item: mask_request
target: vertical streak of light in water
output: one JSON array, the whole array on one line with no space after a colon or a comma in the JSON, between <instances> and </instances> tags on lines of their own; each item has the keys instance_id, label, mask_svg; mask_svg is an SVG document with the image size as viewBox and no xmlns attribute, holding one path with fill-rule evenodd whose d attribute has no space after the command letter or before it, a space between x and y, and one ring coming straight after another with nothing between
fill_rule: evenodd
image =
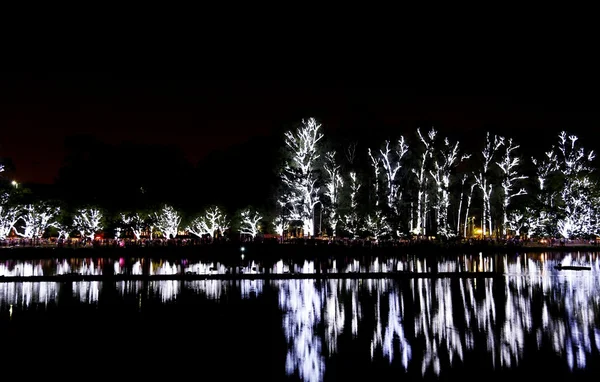
<instances>
[{"instance_id":1,"label":"vertical streak of light in water","mask_svg":"<svg viewBox=\"0 0 600 382\"><path fill-rule=\"evenodd\" d=\"M376 317L374 333L371 342L371 358L373 359L375 355L375 350L381 348L382 354L391 363L395 356L395 341L397 340L399 344L400 361L404 368L407 368L412 356L412 350L409 342L405 334L403 323L403 309L404 303L401 295L389 284L394 285L388 280L374 280L379 287L375 289L376 297L376 302L375 313ZM382 321L382 307L381 300L385 293L387 293L388 304L387 321L384 330L384 325Z\"/></svg>"},{"instance_id":2,"label":"vertical streak of light in water","mask_svg":"<svg viewBox=\"0 0 600 382\"><path fill-rule=\"evenodd\" d=\"M325 360L322 354L322 346L320 338L315 332L317 327L321 322L322 301L315 284L316 280L283 280L279 282L279 301L280 307L284 313L283 322L284 333L290 346L286 358L286 370L289 376L297 372L302 380L309 382L319 382L323 380L325 365Z\"/></svg>"}]
</instances>

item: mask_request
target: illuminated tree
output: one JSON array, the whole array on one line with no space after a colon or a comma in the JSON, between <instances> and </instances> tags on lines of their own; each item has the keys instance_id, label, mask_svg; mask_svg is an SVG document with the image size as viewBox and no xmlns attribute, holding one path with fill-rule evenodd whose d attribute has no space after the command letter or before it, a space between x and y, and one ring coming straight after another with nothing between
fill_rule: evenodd
<instances>
[{"instance_id":1,"label":"illuminated tree","mask_svg":"<svg viewBox=\"0 0 600 382\"><path fill-rule=\"evenodd\" d=\"M435 183L436 189L436 200L433 208L436 214L437 233L445 237L452 235L448 219L448 215L450 204L450 196L449 192L450 178L453 168L461 161L470 157L470 155L464 155L459 158L459 141L454 144L450 144L449 140L445 137L443 147L438 151L436 156L432 155L433 159L433 170L429 171Z\"/></svg>"},{"instance_id":2,"label":"illuminated tree","mask_svg":"<svg viewBox=\"0 0 600 382\"><path fill-rule=\"evenodd\" d=\"M426 235L426 216L428 209L428 196L426 192L426 168L427 158L431 158L434 147L433 143L434 143L437 132L432 128L427 135L427 137L423 137L419 129L417 129L417 134L424 147L424 151L421 155L418 169L411 169L417 178L417 213L416 226L412 232L419 235Z\"/></svg>"},{"instance_id":3,"label":"illuminated tree","mask_svg":"<svg viewBox=\"0 0 600 382\"><path fill-rule=\"evenodd\" d=\"M56 229L58 232L58 239L61 240L59 239L67 240L71 234L74 230L72 224L69 224L72 222L67 223L64 219L62 219L56 223Z\"/></svg>"},{"instance_id":4,"label":"illuminated tree","mask_svg":"<svg viewBox=\"0 0 600 382\"><path fill-rule=\"evenodd\" d=\"M149 217L147 221L148 223L147 227L149 235L149 239L152 240L153 240L153 235L154 235L157 224L157 216L158 215L154 214L150 216Z\"/></svg>"},{"instance_id":5,"label":"illuminated tree","mask_svg":"<svg viewBox=\"0 0 600 382\"><path fill-rule=\"evenodd\" d=\"M289 224L290 222L289 217L290 211L288 205L289 200L293 199L293 195L289 191L285 185L282 185L277 193L275 216L273 220L272 218L271 224L275 232L282 237L284 232L289 228Z\"/></svg>"},{"instance_id":6,"label":"illuminated tree","mask_svg":"<svg viewBox=\"0 0 600 382\"><path fill-rule=\"evenodd\" d=\"M96 233L102 230L103 227L101 222L103 215L100 210L92 208L84 208L78 210L73 218L73 228L78 231L79 231L82 237L86 237L93 241Z\"/></svg>"},{"instance_id":7,"label":"illuminated tree","mask_svg":"<svg viewBox=\"0 0 600 382\"><path fill-rule=\"evenodd\" d=\"M0 239L5 239L9 236L11 231L15 226L16 223L18 222L21 211L20 207L16 206L10 206L0 200Z\"/></svg>"},{"instance_id":8,"label":"illuminated tree","mask_svg":"<svg viewBox=\"0 0 600 382\"><path fill-rule=\"evenodd\" d=\"M343 185L343 181L340 170L341 166L337 164L335 151L325 153L325 163L324 167L327 174L327 179L325 185L325 194L329 199L330 204L329 209L329 219L332 229L332 235L337 237L337 226L340 219L339 204L339 198L340 190Z\"/></svg>"},{"instance_id":9,"label":"illuminated tree","mask_svg":"<svg viewBox=\"0 0 600 382\"><path fill-rule=\"evenodd\" d=\"M513 156L513 151L520 147L518 145L514 145L512 140L510 137L505 146L505 150L499 162L496 163L502 172L503 177L501 185L503 190L503 198L502 202L503 214L503 222L502 233L505 237L509 225L508 208L513 198L517 196L527 194L526 190L521 187L518 191L514 192L514 187L516 182L527 178L528 176L520 175L517 169L520 162L519 158Z\"/></svg>"},{"instance_id":10,"label":"illuminated tree","mask_svg":"<svg viewBox=\"0 0 600 382\"><path fill-rule=\"evenodd\" d=\"M380 210L379 210L367 216L365 223L365 229L369 232L378 240L380 240L391 232L391 229L388 223L386 218Z\"/></svg>"},{"instance_id":11,"label":"illuminated tree","mask_svg":"<svg viewBox=\"0 0 600 382\"><path fill-rule=\"evenodd\" d=\"M463 230L463 237L467 237L469 210L471 205L473 193L476 186L476 183L472 183L470 189L469 193L467 197L467 204L465 214L465 218Z\"/></svg>"},{"instance_id":12,"label":"illuminated tree","mask_svg":"<svg viewBox=\"0 0 600 382\"><path fill-rule=\"evenodd\" d=\"M597 199L594 195L597 184L590 179L590 174L593 170L591 163L595 156L593 151L586 152L583 148L577 145L578 137L574 135L568 135L564 131L559 134L558 147L553 147L545 154L545 158L541 161L531 158L537 169L538 191L538 208L527 208L527 225L530 233L553 235L557 233L565 238L582 235L590 235L598 232L597 206ZM555 184L547 181L552 178L559 180Z\"/></svg>"},{"instance_id":13,"label":"illuminated tree","mask_svg":"<svg viewBox=\"0 0 600 382\"><path fill-rule=\"evenodd\" d=\"M254 239L260 231L260 225L259 223L263 217L259 213L248 208L244 210L240 213L241 217L241 224L240 228L242 234L250 235Z\"/></svg>"},{"instance_id":14,"label":"illuminated tree","mask_svg":"<svg viewBox=\"0 0 600 382\"><path fill-rule=\"evenodd\" d=\"M358 237L359 224L358 207L357 196L360 189L361 185L357 179L357 176L355 172L351 172L349 175L350 179L350 212L344 216L344 219L346 228L352 236L353 239Z\"/></svg>"},{"instance_id":15,"label":"illuminated tree","mask_svg":"<svg viewBox=\"0 0 600 382\"><path fill-rule=\"evenodd\" d=\"M172 207L168 205L164 205L162 209L158 212L154 212L155 222L155 228L162 234L165 239L173 239L177 236L180 223L181 223L181 217L179 213Z\"/></svg>"},{"instance_id":16,"label":"illuminated tree","mask_svg":"<svg viewBox=\"0 0 600 382\"><path fill-rule=\"evenodd\" d=\"M559 135L558 171L563 175L564 179L560 195L560 202L558 206L563 216L558 220L557 227L558 232L565 238L580 235L589 235L597 233L597 224L595 217L593 190L596 185L589 176L592 170L591 163L595 157L594 151L587 152L576 144L578 137L573 135L568 135L563 131Z\"/></svg>"},{"instance_id":17,"label":"illuminated tree","mask_svg":"<svg viewBox=\"0 0 600 382\"><path fill-rule=\"evenodd\" d=\"M274 229L277 234L281 236L283 235L283 233L287 226L287 222L283 216L276 216L273 222Z\"/></svg>"},{"instance_id":18,"label":"illuminated tree","mask_svg":"<svg viewBox=\"0 0 600 382\"><path fill-rule=\"evenodd\" d=\"M398 207L397 202L400 197L399 185L397 177L402 166L401 162L403 157L408 151L408 146L405 141L404 137L400 137L395 147L390 147L390 141L386 140L385 142L384 149L380 149L377 158L375 158L369 149L369 153L375 172L376 184L378 183L379 171L379 165L383 166L383 173L385 188L386 203L388 208L396 213L398 212ZM379 190L377 187L376 194Z\"/></svg>"},{"instance_id":19,"label":"illuminated tree","mask_svg":"<svg viewBox=\"0 0 600 382\"><path fill-rule=\"evenodd\" d=\"M72 228L68 226L61 223L60 222L57 226L58 234L58 239L62 239L65 240L69 239L70 235L71 231L72 233Z\"/></svg>"},{"instance_id":20,"label":"illuminated tree","mask_svg":"<svg viewBox=\"0 0 600 382\"><path fill-rule=\"evenodd\" d=\"M509 229L514 232L514 236L519 236L521 231L526 224L526 219L524 219L524 214L523 214L519 212L514 212L509 215L508 216L506 222L508 230Z\"/></svg>"},{"instance_id":21,"label":"illuminated tree","mask_svg":"<svg viewBox=\"0 0 600 382\"><path fill-rule=\"evenodd\" d=\"M212 206L205 211L202 215L195 218L187 228L189 232L199 237L203 237L205 235L210 235L212 239L221 236L229 227L229 223L227 217L223 211L216 206Z\"/></svg>"},{"instance_id":22,"label":"illuminated tree","mask_svg":"<svg viewBox=\"0 0 600 382\"><path fill-rule=\"evenodd\" d=\"M358 193L361 187L361 185L357 178L356 172L350 171L348 178L347 186L349 190L349 200L347 204L349 208L345 213L343 217L343 221L345 228L350 234L353 239L358 238L358 233L360 226L358 210ZM353 167L355 162L356 154L356 149L357 143L350 144L345 151L345 155L349 165Z\"/></svg>"},{"instance_id":23,"label":"illuminated tree","mask_svg":"<svg viewBox=\"0 0 600 382\"><path fill-rule=\"evenodd\" d=\"M9 195L6 193L0 193L0 240L6 239L10 234L11 231L19 220L19 216L21 212L21 208L18 206L9 206L8 201ZM0 173L4 171L4 166L0 163Z\"/></svg>"},{"instance_id":24,"label":"illuminated tree","mask_svg":"<svg viewBox=\"0 0 600 382\"><path fill-rule=\"evenodd\" d=\"M135 240L141 240L141 236L147 225L147 217L139 213L132 213L130 214L121 214L121 219L125 226L127 226L132 232L134 236Z\"/></svg>"},{"instance_id":25,"label":"illuminated tree","mask_svg":"<svg viewBox=\"0 0 600 382\"><path fill-rule=\"evenodd\" d=\"M401 198L401 194L398 179L402 159L408 151L408 146L405 141L403 136L398 141L396 147L391 147L389 139L385 141L384 148L379 150L379 153L374 156L369 148L368 153L374 172L374 180L375 208L381 208L380 198L383 197L387 208L387 213L392 213L396 218L398 215L398 202ZM374 233L378 237L374 232L382 232L391 233L392 230L380 209L366 219L366 230ZM380 188L380 180L383 184Z\"/></svg>"},{"instance_id":26,"label":"illuminated tree","mask_svg":"<svg viewBox=\"0 0 600 382\"><path fill-rule=\"evenodd\" d=\"M312 236L314 232L314 212L316 204L320 203L319 196L320 189L317 184L318 176L318 160L320 156L320 148L319 143L324 136L319 131L321 125L313 118L302 121L302 125L294 131L285 133L285 147L289 156L284 166L281 176L283 184L287 190L285 199L281 200L288 212L289 220L295 220L302 221L305 235Z\"/></svg>"},{"instance_id":27,"label":"illuminated tree","mask_svg":"<svg viewBox=\"0 0 600 382\"><path fill-rule=\"evenodd\" d=\"M461 190L460 194L459 201L457 216L457 220L456 231L457 235L461 234L460 230L461 224L461 220L462 216L461 213L464 196L464 189L466 181L468 178L467 174L462 176L461 181Z\"/></svg>"},{"instance_id":28,"label":"illuminated tree","mask_svg":"<svg viewBox=\"0 0 600 382\"><path fill-rule=\"evenodd\" d=\"M369 157L371 160L371 166L373 167L374 175L374 181L373 183L375 199L375 207L379 206L379 181L380 169L379 158L372 155L372 152L370 148L368 148L368 153Z\"/></svg>"},{"instance_id":29,"label":"illuminated tree","mask_svg":"<svg viewBox=\"0 0 600 382\"><path fill-rule=\"evenodd\" d=\"M593 185L589 178L585 177L581 179L575 179L571 181L568 190L565 188L561 193L562 203L560 208L564 216L557 221L557 229L559 234L565 238L569 238L573 236L586 236L596 234L597 230L597 224L593 198L590 195Z\"/></svg>"},{"instance_id":30,"label":"illuminated tree","mask_svg":"<svg viewBox=\"0 0 600 382\"><path fill-rule=\"evenodd\" d=\"M60 208L49 205L45 203L40 203L36 204L31 204L24 206L20 219L23 223L21 233L18 229L14 229L17 235L30 239L41 238L42 236L49 227L57 227L57 223L56 218L60 211Z\"/></svg>"},{"instance_id":31,"label":"illuminated tree","mask_svg":"<svg viewBox=\"0 0 600 382\"><path fill-rule=\"evenodd\" d=\"M494 139L492 140L488 131L486 138L486 143L484 148L482 151L482 168L478 173L474 173L475 184L477 185L482 192L483 205L482 214L482 235L485 237L487 233L486 228L488 229L490 236L493 232L492 228L491 205L490 201L493 188L493 186L489 178L490 165L497 151L504 143L504 138L499 136L494 136Z\"/></svg>"},{"instance_id":32,"label":"illuminated tree","mask_svg":"<svg viewBox=\"0 0 600 382\"><path fill-rule=\"evenodd\" d=\"M544 153L546 158L539 160L532 157L532 162L536 169L536 177L539 188L536 193L536 197L538 206L534 207L526 207L525 225L527 226L529 235L537 235L554 234L554 226L549 232L548 229L554 219L555 213L555 200L559 192L548 187L547 180L554 172L558 170L558 162L554 145L550 150Z\"/></svg>"},{"instance_id":33,"label":"illuminated tree","mask_svg":"<svg viewBox=\"0 0 600 382\"><path fill-rule=\"evenodd\" d=\"M543 227L547 220L549 215L544 211L531 207L525 207L524 216L524 225L527 229L527 233L529 237L534 236L544 236L545 233Z\"/></svg>"},{"instance_id":34,"label":"illuminated tree","mask_svg":"<svg viewBox=\"0 0 600 382\"><path fill-rule=\"evenodd\" d=\"M547 189L546 183L548 178L552 173L558 169L558 163L556 154L553 146L549 151L545 152L545 159L538 161L536 158L532 157L532 162L536 168L536 172L538 184L540 191L543 191ZM551 197L548 201L552 202L553 198Z\"/></svg>"}]
</instances>

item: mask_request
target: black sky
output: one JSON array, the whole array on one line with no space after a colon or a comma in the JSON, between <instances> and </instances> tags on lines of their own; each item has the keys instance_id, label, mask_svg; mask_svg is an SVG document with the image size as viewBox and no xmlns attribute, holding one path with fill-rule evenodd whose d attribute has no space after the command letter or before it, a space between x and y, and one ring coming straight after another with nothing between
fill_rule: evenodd
<instances>
[{"instance_id":1,"label":"black sky","mask_svg":"<svg viewBox=\"0 0 600 382\"><path fill-rule=\"evenodd\" d=\"M564 129L579 134L588 147L595 149L600 116L596 97L585 88L565 87L510 87L421 86L413 81L410 86L398 80L348 81L203 80L181 76L175 80L157 75L145 77L105 73L1 73L0 78L0 157L11 157L16 167L16 178L22 182L51 183L56 175L64 156L63 143L66 136L89 132L104 141L117 143L127 140L143 143L175 144L182 148L190 161L195 163L212 151L226 148L247 141L250 137L277 134L305 117L314 116L320 119L326 128L341 135L395 137L404 133L412 140L416 126L428 129L432 125L444 133L460 136L464 145L477 149L487 129L512 136L525 147L537 149L553 143L557 132Z\"/></svg>"}]
</instances>

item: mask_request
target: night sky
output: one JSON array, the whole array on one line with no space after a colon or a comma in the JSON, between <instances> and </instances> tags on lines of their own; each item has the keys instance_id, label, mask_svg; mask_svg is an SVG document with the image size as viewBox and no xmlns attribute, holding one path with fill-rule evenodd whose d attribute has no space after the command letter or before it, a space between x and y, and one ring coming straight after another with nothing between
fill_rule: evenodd
<instances>
[{"instance_id":1,"label":"night sky","mask_svg":"<svg viewBox=\"0 0 600 382\"><path fill-rule=\"evenodd\" d=\"M434 126L444 134L459 138L468 149L479 150L486 130L514 137L525 149L547 149L555 140L555 134L563 129L580 135L588 148L597 149L596 136L600 122L597 99L569 88L544 88L540 89L480 87L476 88L403 86L400 81L342 81L204 80L180 77L174 80L160 75L144 78L133 75L102 73L1 73L0 78L0 157L11 158L16 168L15 177L20 182L53 183L65 154L63 144L65 137L80 133L89 133L106 142L118 143L125 140L142 143L179 145L193 164L201 160L209 153L243 143L252 137L279 134L304 118L314 116L321 120L327 132L356 137L397 137L403 133L412 141L416 127L428 128Z\"/></svg>"}]
</instances>

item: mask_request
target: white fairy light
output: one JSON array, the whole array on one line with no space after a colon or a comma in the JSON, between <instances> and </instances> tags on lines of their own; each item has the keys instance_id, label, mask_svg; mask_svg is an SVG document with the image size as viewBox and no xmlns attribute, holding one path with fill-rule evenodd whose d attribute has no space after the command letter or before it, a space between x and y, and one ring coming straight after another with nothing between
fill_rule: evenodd
<instances>
[{"instance_id":1,"label":"white fairy light","mask_svg":"<svg viewBox=\"0 0 600 382\"><path fill-rule=\"evenodd\" d=\"M351 235L352 238L354 239L358 237L359 226L358 205L358 200L357 202L358 195L361 185L357 178L356 172L350 172L349 176L350 178L350 182L349 186L350 190L350 212L344 216L344 221L346 229Z\"/></svg>"},{"instance_id":2,"label":"white fairy light","mask_svg":"<svg viewBox=\"0 0 600 382\"><path fill-rule=\"evenodd\" d=\"M145 229L147 225L146 219L142 214L138 213L133 213L131 214L121 214L121 219L124 225L128 227L132 232L134 236L135 240L140 240L142 233Z\"/></svg>"},{"instance_id":3,"label":"white fairy light","mask_svg":"<svg viewBox=\"0 0 600 382\"><path fill-rule=\"evenodd\" d=\"M437 233L445 237L449 237L452 233L448 219L448 215L450 207L450 197L449 186L453 168L461 161L468 159L471 155L463 155L459 158L459 141L452 145L449 140L445 137L443 146L433 157L433 165L434 169L430 170L430 174L433 179L436 186L436 199L433 207L436 217Z\"/></svg>"},{"instance_id":4,"label":"white fairy light","mask_svg":"<svg viewBox=\"0 0 600 382\"><path fill-rule=\"evenodd\" d=\"M490 165L495 155L501 146L504 145L504 137L496 136L495 135L493 140L488 132L486 136L486 143L484 148L481 153L483 158L481 170L477 173L474 174L475 183L482 192L483 203L481 228L482 230L482 236L491 235L493 233L491 209L491 205L490 201L493 188L493 185L489 178Z\"/></svg>"},{"instance_id":5,"label":"white fairy light","mask_svg":"<svg viewBox=\"0 0 600 382\"><path fill-rule=\"evenodd\" d=\"M285 146L290 158L285 164L281 176L282 181L286 191L282 195L280 202L286 210L290 221L302 221L303 225L304 235L312 236L314 232L314 208L320 201L319 194L320 188L317 184L317 161L320 156L321 147L319 143L324 136L319 130L321 126L314 118L302 121L302 125L294 131L285 132Z\"/></svg>"},{"instance_id":6,"label":"white fairy light","mask_svg":"<svg viewBox=\"0 0 600 382\"><path fill-rule=\"evenodd\" d=\"M176 237L178 233L179 227L180 222L181 224L181 216L173 207L168 205L164 205L162 209L154 215L156 222L156 227L161 233L166 240L171 239Z\"/></svg>"},{"instance_id":7,"label":"white fairy light","mask_svg":"<svg viewBox=\"0 0 600 382\"><path fill-rule=\"evenodd\" d=\"M229 229L229 222L224 212L217 206L212 206L206 210L203 214L195 218L187 228L190 233L200 238L208 234L213 239L222 236L225 231Z\"/></svg>"},{"instance_id":8,"label":"white fairy light","mask_svg":"<svg viewBox=\"0 0 600 382\"><path fill-rule=\"evenodd\" d=\"M20 219L21 209L19 206L10 206L4 203L0 205L0 240L8 238L11 232L19 220Z\"/></svg>"},{"instance_id":9,"label":"white fairy light","mask_svg":"<svg viewBox=\"0 0 600 382\"><path fill-rule=\"evenodd\" d=\"M250 209L246 209L240 212L241 222L240 228L242 234L248 235L254 238L260 231L260 222L263 217L257 212Z\"/></svg>"},{"instance_id":10,"label":"white fairy light","mask_svg":"<svg viewBox=\"0 0 600 382\"><path fill-rule=\"evenodd\" d=\"M327 174L327 178L325 182L325 194L329 199L329 222L331 226L333 237L337 236L337 225L340 220L339 205L339 197L341 188L343 185L343 180L340 172L341 167L336 160L336 151L330 151L325 154L325 163L324 168Z\"/></svg>"},{"instance_id":11,"label":"white fairy light","mask_svg":"<svg viewBox=\"0 0 600 382\"><path fill-rule=\"evenodd\" d=\"M516 170L520 163L519 158L514 156L513 151L520 147L518 145L514 145L512 139L509 138L505 145L505 149L500 161L496 163L502 172L503 177L501 185L503 192L502 206L503 212L503 219L502 234L505 236L511 223L509 223L508 208L511 202L514 197L527 194L526 190L521 187L518 191L514 192L514 187L516 182L527 178L527 176L522 175Z\"/></svg>"},{"instance_id":12,"label":"white fairy light","mask_svg":"<svg viewBox=\"0 0 600 382\"><path fill-rule=\"evenodd\" d=\"M385 194L387 207L391 210L397 213L397 203L399 195L399 183L397 178L402 165L402 159L408 151L408 146L405 141L404 137L400 137L396 145L391 148L389 139L385 141L384 148L379 150L379 155L375 158L370 149L368 151L375 173L376 196L379 192L378 185L378 178L380 173L379 164L383 169L383 175L385 186Z\"/></svg>"},{"instance_id":13,"label":"white fairy light","mask_svg":"<svg viewBox=\"0 0 600 382\"><path fill-rule=\"evenodd\" d=\"M428 211L428 204L429 200L426 190L427 177L426 176L426 167L427 159L432 157L432 153L434 148L434 142L437 134L436 130L432 128L427 135L427 139L422 135L420 129L417 129L417 134L424 147L424 150L420 157L419 165L418 169L412 169L412 172L416 175L418 187L417 194L417 209L416 224L412 232L419 235L426 235L426 224L425 224Z\"/></svg>"},{"instance_id":14,"label":"white fairy light","mask_svg":"<svg viewBox=\"0 0 600 382\"><path fill-rule=\"evenodd\" d=\"M79 231L82 237L85 237L93 241L97 232L101 231L103 227L101 222L103 215L101 211L97 209L91 208L84 208L78 210L73 218L73 226L75 230Z\"/></svg>"},{"instance_id":15,"label":"white fairy light","mask_svg":"<svg viewBox=\"0 0 600 382\"><path fill-rule=\"evenodd\" d=\"M15 230L17 235L30 239L37 238L41 238L42 236L49 227L57 227L56 217L60 211L60 208L51 206L44 203L39 203L34 205L30 204L23 207L20 218L23 223L21 228L22 232L18 229Z\"/></svg>"}]
</instances>

